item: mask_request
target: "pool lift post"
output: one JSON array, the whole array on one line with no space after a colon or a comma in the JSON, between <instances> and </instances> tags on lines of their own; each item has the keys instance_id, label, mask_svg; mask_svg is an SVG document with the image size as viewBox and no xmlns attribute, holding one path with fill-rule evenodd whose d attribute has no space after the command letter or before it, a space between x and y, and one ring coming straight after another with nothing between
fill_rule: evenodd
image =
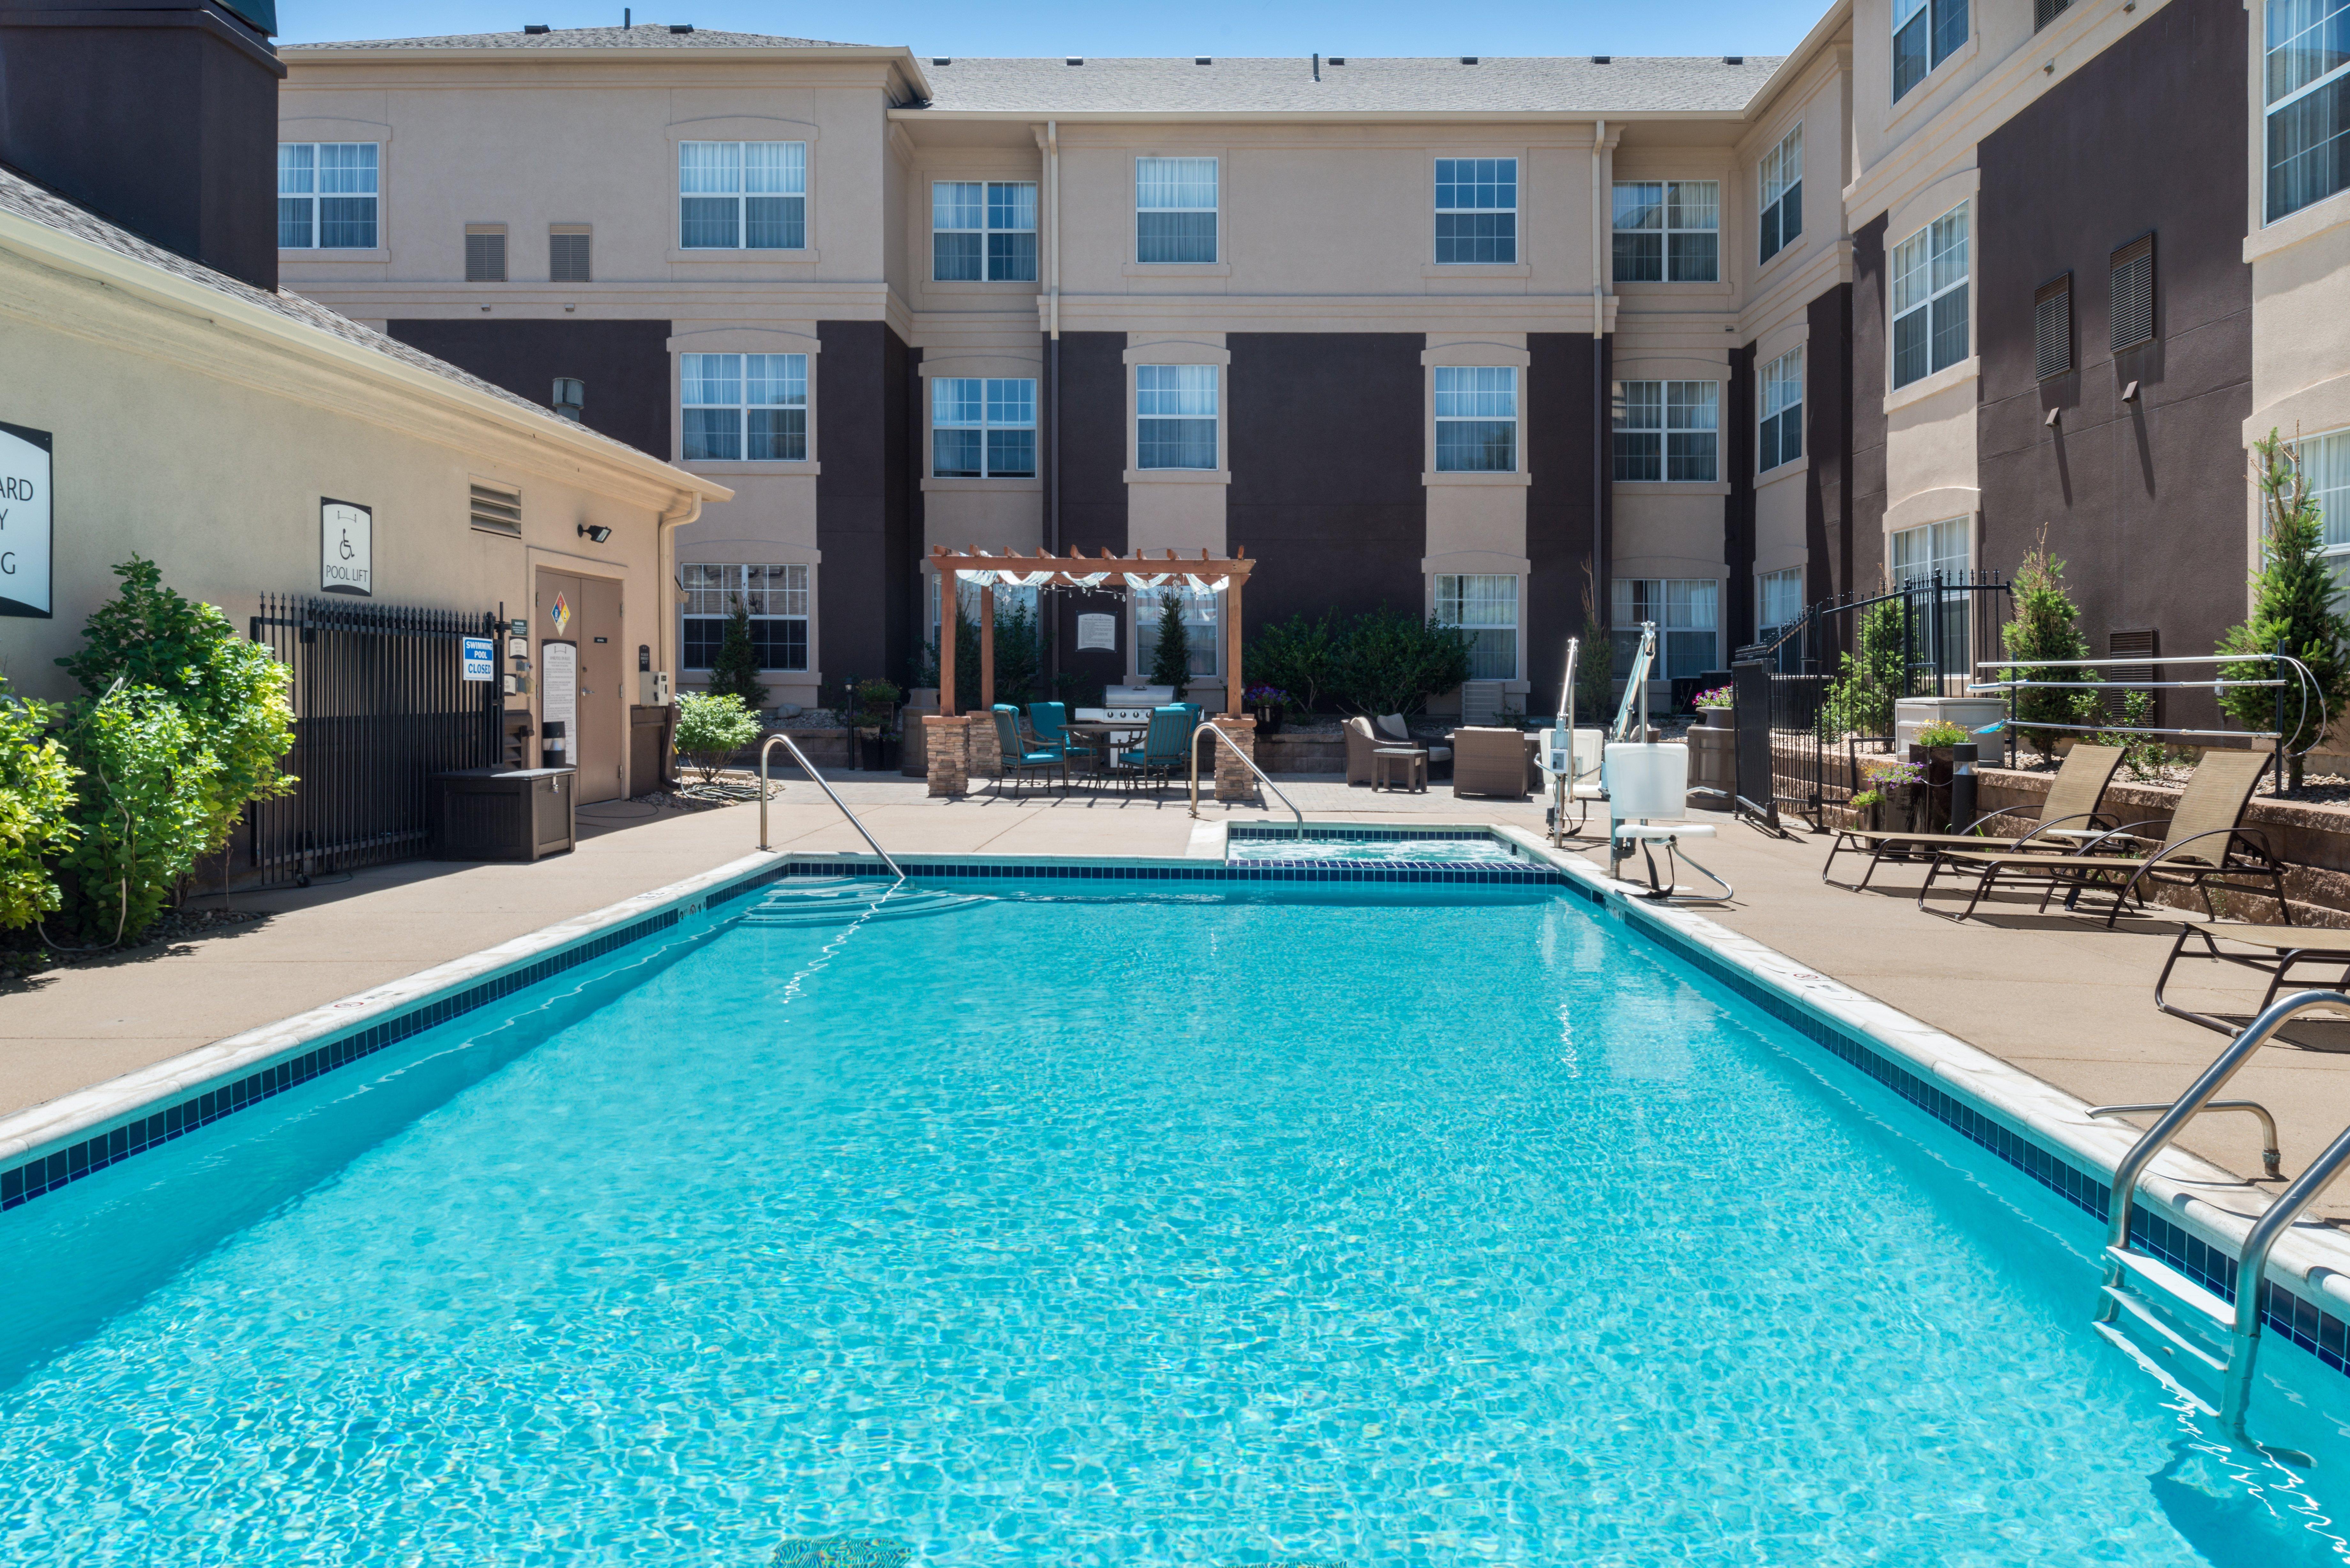
<instances>
[{"instance_id":1,"label":"pool lift post","mask_svg":"<svg viewBox=\"0 0 2350 1568\"><path fill-rule=\"evenodd\" d=\"M1607 801L1609 814L1609 877L1621 881L1620 866L1638 844L1647 868L1648 887L1641 896L1659 901L1722 901L1735 897L1731 884L1679 850L1680 839L1716 836L1713 826L1687 823L1688 747L1649 741L1647 687L1657 645L1657 625L1652 621L1641 623L1641 639L1631 665L1627 690L1603 754L1601 798ZM1711 895L1683 889L1677 881L1678 865L1684 862L1721 889ZM1653 853L1661 845L1673 875L1660 879ZM1623 739L1635 715L1638 722L1638 741Z\"/></svg>"}]
</instances>

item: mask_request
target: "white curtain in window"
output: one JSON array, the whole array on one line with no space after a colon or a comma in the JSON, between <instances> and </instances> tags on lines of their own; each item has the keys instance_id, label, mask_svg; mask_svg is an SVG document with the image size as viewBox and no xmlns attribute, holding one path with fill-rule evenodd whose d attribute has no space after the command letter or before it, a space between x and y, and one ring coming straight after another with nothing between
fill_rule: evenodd
<instances>
[{"instance_id":1,"label":"white curtain in window","mask_svg":"<svg viewBox=\"0 0 2350 1568\"><path fill-rule=\"evenodd\" d=\"M754 194L806 194L806 142L753 142L743 145L744 191Z\"/></svg>"},{"instance_id":2,"label":"white curtain in window","mask_svg":"<svg viewBox=\"0 0 2350 1568\"><path fill-rule=\"evenodd\" d=\"M741 192L741 147L740 143L684 141L680 144L681 192L689 194L730 194Z\"/></svg>"},{"instance_id":3,"label":"white curtain in window","mask_svg":"<svg viewBox=\"0 0 2350 1568\"><path fill-rule=\"evenodd\" d=\"M1144 158L1137 161L1137 205L1143 210L1213 210L1217 204L1217 161L1213 158Z\"/></svg>"}]
</instances>

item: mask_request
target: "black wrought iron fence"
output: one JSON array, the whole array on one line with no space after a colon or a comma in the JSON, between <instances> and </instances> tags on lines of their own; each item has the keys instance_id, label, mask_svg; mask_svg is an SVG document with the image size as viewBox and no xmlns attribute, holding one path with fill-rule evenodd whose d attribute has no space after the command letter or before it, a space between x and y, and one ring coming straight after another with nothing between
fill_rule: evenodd
<instances>
[{"instance_id":1,"label":"black wrought iron fence","mask_svg":"<svg viewBox=\"0 0 2350 1568\"><path fill-rule=\"evenodd\" d=\"M462 639L496 635L495 615L295 596L264 596L249 633L293 670L294 748L286 766L300 780L294 794L248 808L249 864L268 882L411 857L424 852L431 831L431 775L442 771L490 765L498 760L499 684L463 680Z\"/></svg>"}]
</instances>

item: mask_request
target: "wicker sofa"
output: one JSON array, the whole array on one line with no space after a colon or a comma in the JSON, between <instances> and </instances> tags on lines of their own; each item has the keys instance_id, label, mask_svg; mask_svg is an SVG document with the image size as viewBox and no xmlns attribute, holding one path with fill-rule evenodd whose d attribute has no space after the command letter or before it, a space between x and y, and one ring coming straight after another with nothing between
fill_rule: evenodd
<instances>
[{"instance_id":1,"label":"wicker sofa","mask_svg":"<svg viewBox=\"0 0 2350 1568\"><path fill-rule=\"evenodd\" d=\"M1456 795L1484 795L1523 801L1531 798L1536 785L1535 747L1538 737L1530 732L1501 728L1466 727L1454 731L1450 737L1453 745L1453 791Z\"/></svg>"}]
</instances>

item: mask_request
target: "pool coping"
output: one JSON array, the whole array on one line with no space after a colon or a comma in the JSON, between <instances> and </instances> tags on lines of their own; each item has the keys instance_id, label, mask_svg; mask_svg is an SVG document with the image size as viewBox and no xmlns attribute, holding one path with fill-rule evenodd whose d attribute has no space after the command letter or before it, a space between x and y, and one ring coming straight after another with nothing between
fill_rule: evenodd
<instances>
[{"instance_id":1,"label":"pool coping","mask_svg":"<svg viewBox=\"0 0 2350 1568\"><path fill-rule=\"evenodd\" d=\"M1499 836L1527 855L1525 869L1431 870L1422 863L1352 868L1274 862L1225 864L1226 824L1201 823L1180 857L946 854L900 856L914 877L1210 883L1560 886L1620 919L2100 1220L2113 1168L2134 1142L2134 1130L2086 1118L2087 1104L1973 1045L1683 907L1660 905L1532 831L1504 825L1429 823L1424 828ZM713 868L0 1118L0 1210L9 1210L464 1012L792 876L879 874L879 858L866 853L756 852ZM2234 1259L2251 1223L2197 1190L2256 1191L2240 1178L2183 1150L2167 1150L2142 1179L2137 1212L2152 1250L2222 1296L2232 1295ZM2350 1240L2321 1226L2292 1228L2270 1257L2271 1324L2338 1370L2350 1371Z\"/></svg>"}]
</instances>

